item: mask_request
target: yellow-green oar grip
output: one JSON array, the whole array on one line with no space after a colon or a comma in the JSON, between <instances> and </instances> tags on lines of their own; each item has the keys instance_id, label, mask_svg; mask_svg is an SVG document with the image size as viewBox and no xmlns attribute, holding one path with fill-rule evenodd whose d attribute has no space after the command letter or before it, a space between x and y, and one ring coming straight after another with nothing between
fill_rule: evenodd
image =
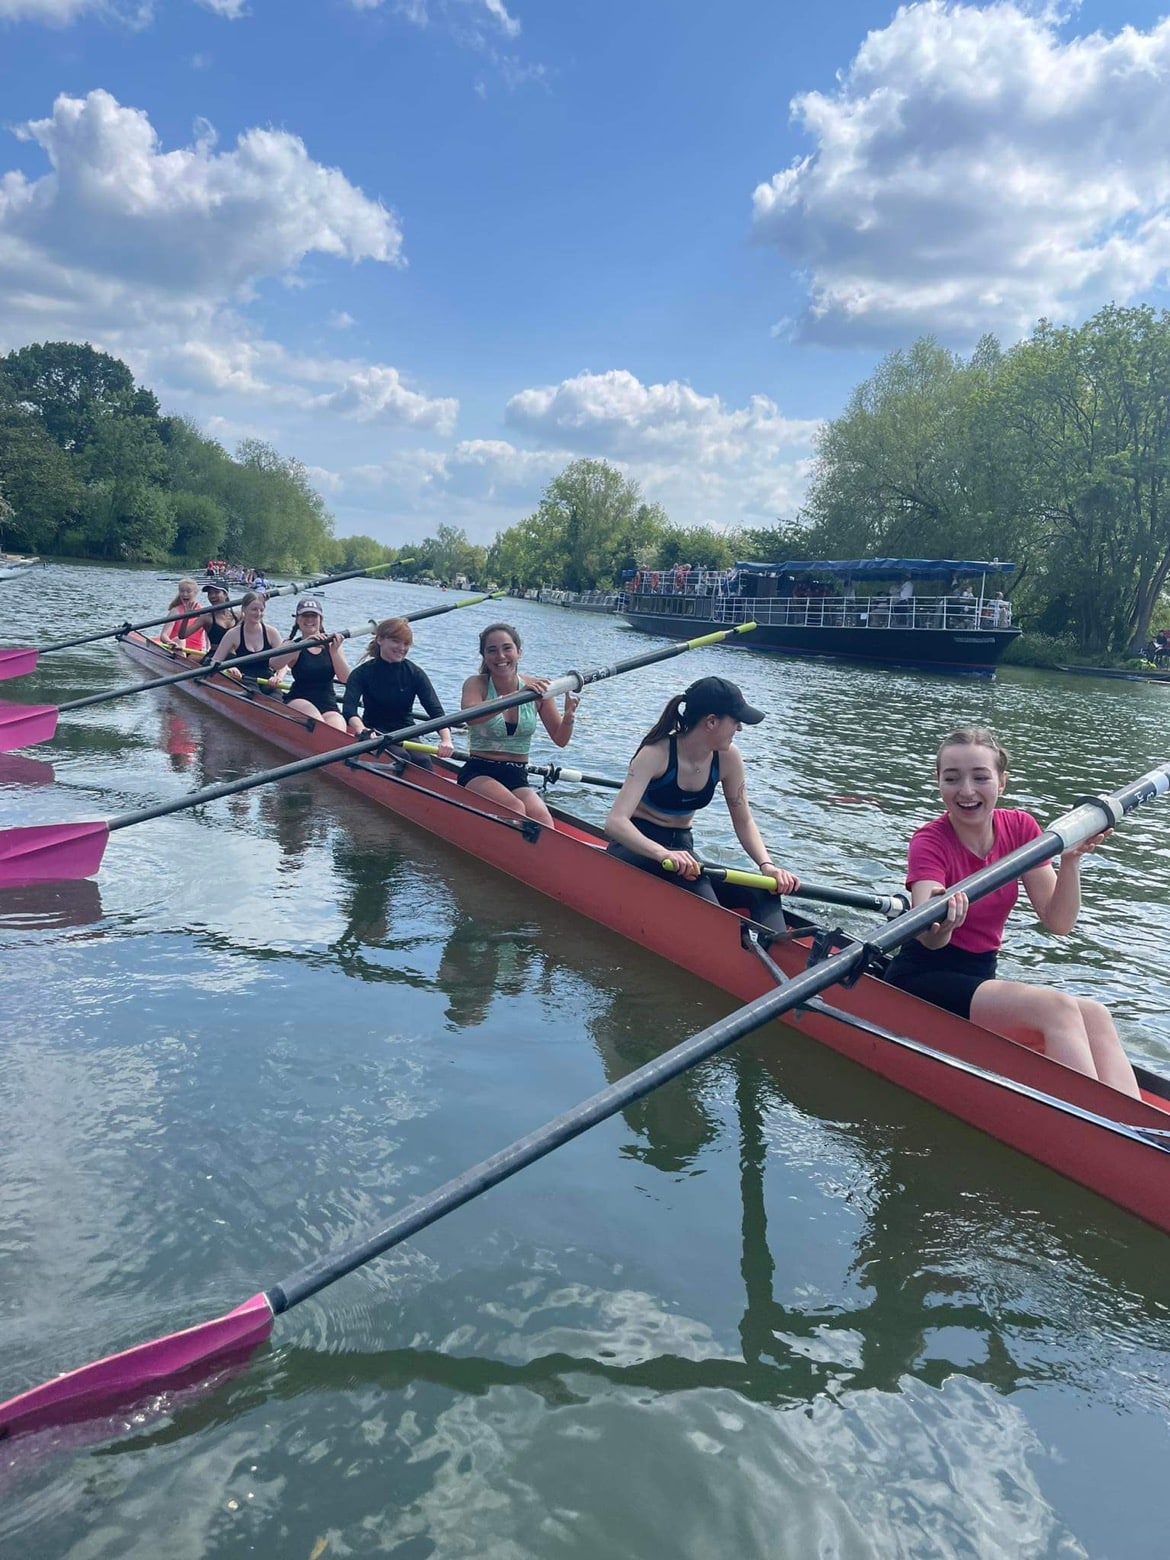
<instances>
[{"instance_id":1,"label":"yellow-green oar grip","mask_svg":"<svg viewBox=\"0 0 1170 1560\"><path fill-rule=\"evenodd\" d=\"M691 649L719 643L734 634L740 634L756 630L757 625L754 621L735 626L735 627L692 639L686 642L687 649Z\"/></svg>"}]
</instances>

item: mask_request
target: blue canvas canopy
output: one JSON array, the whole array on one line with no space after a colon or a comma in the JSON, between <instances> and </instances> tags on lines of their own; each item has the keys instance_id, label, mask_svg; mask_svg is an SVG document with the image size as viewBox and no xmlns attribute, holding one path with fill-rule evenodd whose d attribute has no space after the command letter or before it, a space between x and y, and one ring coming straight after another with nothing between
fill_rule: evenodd
<instances>
[{"instance_id":1,"label":"blue canvas canopy","mask_svg":"<svg viewBox=\"0 0 1170 1560\"><path fill-rule=\"evenodd\" d=\"M937 578L1013 572L1016 566L1011 562L943 559L902 559L876 558L855 560L788 561L779 563L739 562L735 566L741 573L775 575L792 574L843 575L879 580L914 578Z\"/></svg>"}]
</instances>

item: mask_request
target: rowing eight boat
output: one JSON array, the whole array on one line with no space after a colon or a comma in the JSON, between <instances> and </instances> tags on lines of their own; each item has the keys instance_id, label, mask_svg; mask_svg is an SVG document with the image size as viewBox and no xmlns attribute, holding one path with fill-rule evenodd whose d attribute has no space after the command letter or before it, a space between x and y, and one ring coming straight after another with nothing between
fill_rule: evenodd
<instances>
[{"instance_id":1,"label":"rowing eight boat","mask_svg":"<svg viewBox=\"0 0 1170 1560\"><path fill-rule=\"evenodd\" d=\"M1143 1099L1134 1100L1023 1047L865 975L853 987L838 991L832 1009L818 1002L791 1020L803 1033L1170 1232L1170 1080L1138 1067ZM549 829L457 788L451 773L386 760L357 759L329 766L328 773L387 809L733 995L743 1004L807 967L812 939L805 935L771 943L772 971L737 916L607 855L600 830L553 807L557 828ZM184 692L298 758L347 745L347 734L291 714L274 698L218 676L181 685ZM154 673L172 661L169 653L137 633L119 641L136 664Z\"/></svg>"}]
</instances>

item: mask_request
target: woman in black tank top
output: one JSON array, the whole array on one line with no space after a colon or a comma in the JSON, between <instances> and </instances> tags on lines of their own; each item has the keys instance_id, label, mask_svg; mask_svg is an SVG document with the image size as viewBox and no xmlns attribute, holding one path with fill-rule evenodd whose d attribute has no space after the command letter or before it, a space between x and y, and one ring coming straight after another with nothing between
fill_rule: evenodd
<instances>
[{"instance_id":1,"label":"woman in black tank top","mask_svg":"<svg viewBox=\"0 0 1170 1560\"><path fill-rule=\"evenodd\" d=\"M782 930L783 912L776 894L795 892L800 880L771 861L748 805L743 761L733 741L742 724L758 724L765 716L746 702L738 686L723 678L706 676L670 701L633 756L627 778L606 819L610 854L718 904L744 911L753 919ZM701 865L694 852L691 824L695 813L709 804L719 783L738 839L758 871L775 880L773 893L716 883L701 875ZM676 870L667 873L661 863L669 859Z\"/></svg>"},{"instance_id":2,"label":"woman in black tank top","mask_svg":"<svg viewBox=\"0 0 1170 1560\"><path fill-rule=\"evenodd\" d=\"M240 619L234 610L227 606L229 595L227 588L219 581L210 581L203 586L203 591L207 598L210 610L204 614L202 621L208 642L208 650L204 659L210 662L225 634L238 625Z\"/></svg>"},{"instance_id":3,"label":"woman in black tank top","mask_svg":"<svg viewBox=\"0 0 1170 1560\"><path fill-rule=\"evenodd\" d=\"M250 592L242 598L242 614L239 622L234 628L227 630L212 655L212 664L217 664L231 657L258 652L267 648L274 648L282 643L281 636L275 628L264 622L265 596ZM264 658L242 668L228 667L226 674L253 684L272 677L270 658Z\"/></svg>"},{"instance_id":4,"label":"woman in black tank top","mask_svg":"<svg viewBox=\"0 0 1170 1560\"><path fill-rule=\"evenodd\" d=\"M309 647L274 659L273 668L278 673L291 666L293 671L292 685L284 694L284 701L290 710L343 731L347 729L334 692L334 681L344 684L348 678L349 667L341 648L342 636L333 634L325 644ZM316 598L305 598L297 603L293 638L315 639L324 633L322 605Z\"/></svg>"}]
</instances>

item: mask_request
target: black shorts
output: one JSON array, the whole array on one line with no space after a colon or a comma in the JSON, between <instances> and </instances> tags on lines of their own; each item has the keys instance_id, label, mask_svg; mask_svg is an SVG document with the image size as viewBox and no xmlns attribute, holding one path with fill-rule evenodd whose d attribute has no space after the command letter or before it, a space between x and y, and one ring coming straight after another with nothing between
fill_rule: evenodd
<instances>
[{"instance_id":1,"label":"black shorts","mask_svg":"<svg viewBox=\"0 0 1170 1560\"><path fill-rule=\"evenodd\" d=\"M888 983L965 1019L969 1019L972 999L977 988L985 982L996 978L997 956L996 951L977 953L948 945L936 950L926 949L916 939L900 950L883 976Z\"/></svg>"},{"instance_id":2,"label":"black shorts","mask_svg":"<svg viewBox=\"0 0 1170 1560\"><path fill-rule=\"evenodd\" d=\"M524 761L501 761L471 757L462 765L457 781L458 786L467 786L471 780L478 778L492 779L512 792L531 787L531 780Z\"/></svg>"}]
</instances>

